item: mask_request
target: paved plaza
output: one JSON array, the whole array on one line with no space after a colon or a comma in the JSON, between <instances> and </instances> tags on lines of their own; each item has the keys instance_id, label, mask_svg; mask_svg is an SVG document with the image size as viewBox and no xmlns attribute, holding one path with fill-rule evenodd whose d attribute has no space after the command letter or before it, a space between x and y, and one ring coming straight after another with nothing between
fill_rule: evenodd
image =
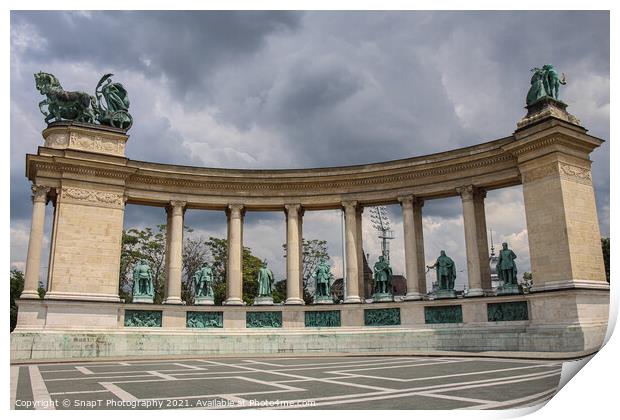
<instances>
[{"instance_id":1,"label":"paved plaza","mask_svg":"<svg viewBox=\"0 0 620 420\"><path fill-rule=\"evenodd\" d=\"M516 359L496 359L461 357L377 357L208 358L94 363L54 363L11 366L11 404L14 409L113 409L152 408L217 409L456 409L499 409L532 406L550 399L556 392L560 377L562 363L558 361L539 361Z\"/></svg>"}]
</instances>

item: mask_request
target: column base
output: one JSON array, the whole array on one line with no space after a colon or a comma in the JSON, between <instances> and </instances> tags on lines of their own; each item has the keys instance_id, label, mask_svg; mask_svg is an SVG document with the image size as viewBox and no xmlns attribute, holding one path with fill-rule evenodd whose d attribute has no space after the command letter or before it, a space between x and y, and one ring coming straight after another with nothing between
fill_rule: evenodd
<instances>
[{"instance_id":1,"label":"column base","mask_svg":"<svg viewBox=\"0 0 620 420\"><path fill-rule=\"evenodd\" d=\"M214 301L213 297L203 296L199 296L201 297L196 297L194 303L196 305L214 305Z\"/></svg>"},{"instance_id":2,"label":"column base","mask_svg":"<svg viewBox=\"0 0 620 420\"><path fill-rule=\"evenodd\" d=\"M163 304L171 304L182 305L184 302L178 297L167 297L163 302Z\"/></svg>"},{"instance_id":3,"label":"column base","mask_svg":"<svg viewBox=\"0 0 620 420\"><path fill-rule=\"evenodd\" d=\"M415 292L410 292L412 293L407 293L403 300L408 301L422 300L423 296L421 293Z\"/></svg>"},{"instance_id":4,"label":"column base","mask_svg":"<svg viewBox=\"0 0 620 420\"><path fill-rule=\"evenodd\" d=\"M285 302L285 305L305 305L305 301L303 299L299 298L287 298Z\"/></svg>"},{"instance_id":5,"label":"column base","mask_svg":"<svg viewBox=\"0 0 620 420\"><path fill-rule=\"evenodd\" d=\"M474 288L476 289L469 289L467 292L467 294L464 294L464 297L477 297L484 296L484 292L483 290L479 288Z\"/></svg>"},{"instance_id":6,"label":"column base","mask_svg":"<svg viewBox=\"0 0 620 420\"><path fill-rule=\"evenodd\" d=\"M24 290L20 296L18 297L21 299L40 299L40 297L37 291L33 290Z\"/></svg>"},{"instance_id":7,"label":"column base","mask_svg":"<svg viewBox=\"0 0 620 420\"><path fill-rule=\"evenodd\" d=\"M544 283L540 286L534 285L530 290L530 292L536 292L553 290L568 289L579 288L590 289L609 290L610 284L603 280L586 280L570 279L572 280L567 280L548 282Z\"/></svg>"},{"instance_id":8,"label":"column base","mask_svg":"<svg viewBox=\"0 0 620 420\"><path fill-rule=\"evenodd\" d=\"M120 302L119 294L104 294L98 293L90 294L92 293L70 292L72 293L50 291L46 293L44 299L49 300L57 299L60 300L80 300L97 301L101 301Z\"/></svg>"},{"instance_id":9,"label":"column base","mask_svg":"<svg viewBox=\"0 0 620 420\"><path fill-rule=\"evenodd\" d=\"M245 305L245 304L243 300L239 298L228 298L230 299L226 299L223 303L223 305L228 305L235 306L233 305L241 306Z\"/></svg>"},{"instance_id":10,"label":"column base","mask_svg":"<svg viewBox=\"0 0 620 420\"><path fill-rule=\"evenodd\" d=\"M347 296L343 302L343 303L347 304L352 303L362 303L362 299L358 296Z\"/></svg>"}]
</instances>

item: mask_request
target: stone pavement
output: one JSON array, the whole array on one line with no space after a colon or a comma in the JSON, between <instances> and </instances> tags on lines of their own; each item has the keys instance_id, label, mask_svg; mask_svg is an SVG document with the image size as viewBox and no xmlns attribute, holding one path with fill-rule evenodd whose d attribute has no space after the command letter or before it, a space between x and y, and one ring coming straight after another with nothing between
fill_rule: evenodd
<instances>
[{"instance_id":1,"label":"stone pavement","mask_svg":"<svg viewBox=\"0 0 620 420\"><path fill-rule=\"evenodd\" d=\"M558 361L543 361L457 357L376 357L321 357L189 359L88 363L63 363L11 366L11 407L15 409L155 409L159 408L238 409L251 408L268 409L498 409L522 407L540 404L554 396L559 382L562 363Z\"/></svg>"}]
</instances>

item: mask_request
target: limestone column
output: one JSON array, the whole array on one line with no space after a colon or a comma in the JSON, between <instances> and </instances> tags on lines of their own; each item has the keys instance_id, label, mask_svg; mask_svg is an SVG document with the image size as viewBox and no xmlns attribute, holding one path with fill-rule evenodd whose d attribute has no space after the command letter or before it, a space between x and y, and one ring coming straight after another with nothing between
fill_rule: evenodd
<instances>
[{"instance_id":1,"label":"limestone column","mask_svg":"<svg viewBox=\"0 0 620 420\"><path fill-rule=\"evenodd\" d=\"M474 203L474 187L470 185L457 188L457 192L461 195L463 210L463 218L465 237L467 266L468 274L468 297L479 296L483 295L481 283L478 237L476 226L476 215Z\"/></svg>"},{"instance_id":2,"label":"limestone column","mask_svg":"<svg viewBox=\"0 0 620 420\"><path fill-rule=\"evenodd\" d=\"M303 305L304 301L302 296L303 290L303 279L301 262L302 258L302 218L301 214L302 210L300 204L289 204L285 206L287 218L287 296L285 304L290 305Z\"/></svg>"},{"instance_id":3,"label":"limestone column","mask_svg":"<svg viewBox=\"0 0 620 420\"><path fill-rule=\"evenodd\" d=\"M167 227L166 233L165 256L166 281L164 289L164 296L166 297L170 295L169 287L170 283L168 280L169 276L170 259L171 249L170 245L171 241L172 217L172 209L170 206L166 206L165 209L167 217L166 225Z\"/></svg>"},{"instance_id":4,"label":"limestone column","mask_svg":"<svg viewBox=\"0 0 620 420\"><path fill-rule=\"evenodd\" d=\"M38 299L39 297L37 290L39 283L40 268L42 244L44 231L45 214L45 210L48 192L51 191L49 187L33 185L32 190L33 194L32 198L33 204L32 218L27 257L25 272L24 289L20 298L29 298Z\"/></svg>"},{"instance_id":5,"label":"limestone column","mask_svg":"<svg viewBox=\"0 0 620 420\"><path fill-rule=\"evenodd\" d=\"M345 239L346 261L346 271L344 280L345 286L345 292L344 303L361 303L361 299L359 295L359 272L358 259L359 257L357 235L357 201L347 201L342 203L344 208L345 220Z\"/></svg>"},{"instance_id":6,"label":"limestone column","mask_svg":"<svg viewBox=\"0 0 620 420\"><path fill-rule=\"evenodd\" d=\"M358 291L360 299L363 301L370 296L366 296L366 287L364 273L364 259L362 223L362 216L364 209L361 205L356 208L356 240L357 246L358 278Z\"/></svg>"},{"instance_id":7,"label":"limestone column","mask_svg":"<svg viewBox=\"0 0 620 420\"><path fill-rule=\"evenodd\" d=\"M478 188L474 192L474 203L476 223L476 230L478 242L478 251L480 263L481 287L484 291L491 291L492 289L489 251L486 220L485 207L486 190Z\"/></svg>"},{"instance_id":8,"label":"limestone column","mask_svg":"<svg viewBox=\"0 0 620 420\"><path fill-rule=\"evenodd\" d=\"M407 293L404 300L420 300L423 293L426 293L426 281L424 251L422 224L422 214L421 209L424 201L412 196L405 196L398 199L401 204L403 215L404 242L407 286Z\"/></svg>"},{"instance_id":9,"label":"limestone column","mask_svg":"<svg viewBox=\"0 0 620 420\"><path fill-rule=\"evenodd\" d=\"M227 299L222 303L226 305L243 305L242 292L242 263L243 241L242 237L243 231L243 224L244 208L242 204L230 204L227 209L228 227L228 242L227 281L226 293Z\"/></svg>"},{"instance_id":10,"label":"limestone column","mask_svg":"<svg viewBox=\"0 0 620 420\"><path fill-rule=\"evenodd\" d=\"M182 279L183 249L183 230L184 208L187 202L179 201L171 201L169 209L169 224L167 228L167 234L169 237L169 250L166 294L164 304L182 304L181 295L182 286L181 283Z\"/></svg>"}]
</instances>

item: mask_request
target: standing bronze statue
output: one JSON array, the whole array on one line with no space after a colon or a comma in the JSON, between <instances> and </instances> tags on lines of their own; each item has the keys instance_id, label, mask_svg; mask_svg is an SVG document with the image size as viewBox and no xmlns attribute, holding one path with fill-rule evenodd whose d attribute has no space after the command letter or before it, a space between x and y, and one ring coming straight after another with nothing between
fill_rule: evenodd
<instances>
[{"instance_id":1,"label":"standing bronze statue","mask_svg":"<svg viewBox=\"0 0 620 420\"><path fill-rule=\"evenodd\" d=\"M258 305L269 305L273 304L272 289L274 281L274 277L273 273L267 266L267 261L265 260L262 265L257 274L257 279L259 286L258 295L255 300L254 303Z\"/></svg>"},{"instance_id":2,"label":"standing bronze statue","mask_svg":"<svg viewBox=\"0 0 620 420\"><path fill-rule=\"evenodd\" d=\"M432 266L427 266L428 269L436 269L436 272L438 289L434 296L439 298L450 297L456 297L456 294L454 290L456 275L456 267L454 262L451 258L447 256L444 250L441 250L440 255Z\"/></svg>"},{"instance_id":3,"label":"standing bronze statue","mask_svg":"<svg viewBox=\"0 0 620 420\"><path fill-rule=\"evenodd\" d=\"M333 303L330 292L330 289L333 278L330 267L325 260L321 259L315 269L313 275L315 279L315 288L314 303Z\"/></svg>"},{"instance_id":4,"label":"standing bronze statue","mask_svg":"<svg viewBox=\"0 0 620 420\"><path fill-rule=\"evenodd\" d=\"M213 282L213 274L212 269L208 263L204 262L199 270L193 275L194 295L194 300L196 305L210 305L214 304L214 295L212 286Z\"/></svg>"},{"instance_id":5,"label":"standing bronze statue","mask_svg":"<svg viewBox=\"0 0 620 420\"><path fill-rule=\"evenodd\" d=\"M508 294L519 293L519 290L517 278L517 267L515 261L517 257L515 253L508 248L508 244L504 242L498 256L496 268L499 280L503 282L498 291L498 294Z\"/></svg>"},{"instance_id":6,"label":"standing bronze statue","mask_svg":"<svg viewBox=\"0 0 620 420\"><path fill-rule=\"evenodd\" d=\"M566 78L564 74L560 77L552 64L546 64L539 68L530 69L533 73L531 80L531 86L527 94L526 103L528 106L533 104L541 98L548 97L559 101L559 93L560 85L566 85Z\"/></svg>"},{"instance_id":7,"label":"standing bronze statue","mask_svg":"<svg viewBox=\"0 0 620 420\"><path fill-rule=\"evenodd\" d=\"M373 268L374 289L373 300L374 302L393 301L393 295L391 291L392 287L392 279L393 273L388 261L381 255Z\"/></svg>"},{"instance_id":8,"label":"standing bronze statue","mask_svg":"<svg viewBox=\"0 0 620 420\"><path fill-rule=\"evenodd\" d=\"M133 270L133 303L153 303L154 293L152 270L149 264L144 260L140 260Z\"/></svg>"}]
</instances>

